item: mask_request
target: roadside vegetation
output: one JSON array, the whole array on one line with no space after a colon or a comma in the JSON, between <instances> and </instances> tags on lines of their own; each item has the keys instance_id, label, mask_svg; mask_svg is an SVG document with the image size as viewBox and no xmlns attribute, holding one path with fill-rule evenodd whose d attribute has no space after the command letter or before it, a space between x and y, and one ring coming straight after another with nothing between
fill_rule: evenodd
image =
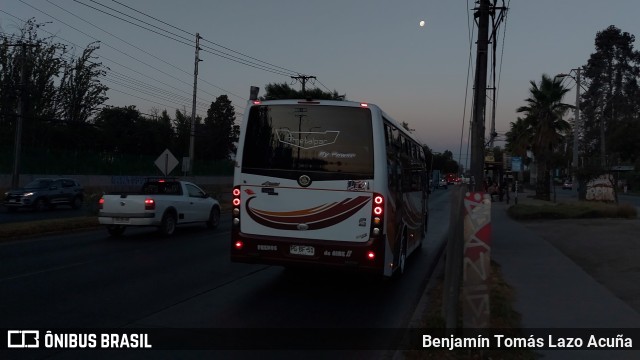
<instances>
[{"instance_id":1,"label":"roadside vegetation","mask_svg":"<svg viewBox=\"0 0 640 360\"><path fill-rule=\"evenodd\" d=\"M512 337L525 337L521 330L521 315L514 310L515 290L504 281L499 264L491 261L490 292L490 323L489 330L499 329L500 333ZM460 350L449 351L445 349L415 350L405 352L406 358L411 360L424 359L441 359L445 360L462 359L511 359L532 360L540 357L530 349L497 350L490 349L482 351ZM444 278L442 274L432 286L428 287L427 291L428 305L421 318L422 319L418 326L423 329L438 330L445 329L443 294L444 288ZM458 328L462 330L462 300L460 300L458 311Z\"/></svg>"},{"instance_id":2,"label":"roadside vegetation","mask_svg":"<svg viewBox=\"0 0 640 360\"><path fill-rule=\"evenodd\" d=\"M539 204L520 204L511 206L508 210L508 214L514 219L519 220L550 219L573 219L596 218L622 218L635 219L638 215L637 210L633 205L627 204L613 204L589 202L555 203L546 202Z\"/></svg>"},{"instance_id":3,"label":"roadside vegetation","mask_svg":"<svg viewBox=\"0 0 640 360\"><path fill-rule=\"evenodd\" d=\"M96 216L85 216L81 217L64 219L51 219L23 222L4 224L0 229L0 241L7 241L23 239L38 235L43 235L90 229L98 227L99 224Z\"/></svg>"}]
</instances>

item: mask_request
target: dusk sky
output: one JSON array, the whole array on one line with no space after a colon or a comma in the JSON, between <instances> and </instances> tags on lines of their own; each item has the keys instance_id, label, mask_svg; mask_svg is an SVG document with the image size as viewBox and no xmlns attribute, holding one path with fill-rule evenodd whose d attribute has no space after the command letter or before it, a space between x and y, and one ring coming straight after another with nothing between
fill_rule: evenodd
<instances>
[{"instance_id":1,"label":"dusk sky","mask_svg":"<svg viewBox=\"0 0 640 360\"><path fill-rule=\"evenodd\" d=\"M96 39L102 42L97 59L111 69L104 82L110 87L108 105L116 106L135 105L143 113L166 109L173 118L176 108L191 111L194 58L194 35L197 31L203 38L198 85L199 115L204 116L209 103L222 94L228 94L238 114L243 113L251 85L260 86L262 95L267 83L292 83L290 74L298 73L316 76L318 81L313 86L347 95L347 100L373 102L398 121L406 121L421 140L435 151L451 150L458 161L462 136L462 164L466 163L468 129L472 95L472 75L467 89L467 76L471 52L471 70L475 71L475 59L477 28L472 29L474 0L329 0L315 1L293 0L186 0L180 1L152 0L119 1L99 0L4 0L0 9L0 32L12 33L18 32L23 20L34 17L40 22L50 22L43 29L59 36L59 42L76 44L76 54ZM585 64L593 51L596 33L612 25L636 36L640 35L640 0L505 0L510 9L499 30L497 64L498 92L497 96L496 129L501 136L518 115L515 110L528 98L529 80L539 81L543 73L553 76ZM248 62L268 67L269 71L241 64L213 54L216 49ZM138 22L138 19L171 32L178 41L159 35L160 30ZM105 11L153 29L149 31L108 15ZM573 104L576 96L572 89L564 101ZM488 107L486 127L489 134L491 111ZM573 88L574 82L567 79L566 84ZM468 89L465 117L465 93ZM41 30L41 37L50 35Z\"/></svg>"}]
</instances>

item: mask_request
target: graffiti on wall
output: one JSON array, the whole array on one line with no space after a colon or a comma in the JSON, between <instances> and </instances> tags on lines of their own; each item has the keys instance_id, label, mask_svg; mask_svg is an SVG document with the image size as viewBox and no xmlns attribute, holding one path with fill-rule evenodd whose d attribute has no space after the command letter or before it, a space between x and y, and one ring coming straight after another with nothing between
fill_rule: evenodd
<instances>
[{"instance_id":1,"label":"graffiti on wall","mask_svg":"<svg viewBox=\"0 0 640 360\"><path fill-rule=\"evenodd\" d=\"M490 265L491 235L491 200L489 195L485 193L474 192L465 194L464 203L465 212L464 221L464 248L463 271L463 284L462 293L464 305L463 310L463 322L465 328L485 328L489 326L490 313L489 306L489 287Z\"/></svg>"},{"instance_id":2,"label":"graffiti on wall","mask_svg":"<svg viewBox=\"0 0 640 360\"><path fill-rule=\"evenodd\" d=\"M586 200L591 201L615 202L615 197L613 185L609 175L601 175L601 176L588 182L586 189Z\"/></svg>"}]
</instances>

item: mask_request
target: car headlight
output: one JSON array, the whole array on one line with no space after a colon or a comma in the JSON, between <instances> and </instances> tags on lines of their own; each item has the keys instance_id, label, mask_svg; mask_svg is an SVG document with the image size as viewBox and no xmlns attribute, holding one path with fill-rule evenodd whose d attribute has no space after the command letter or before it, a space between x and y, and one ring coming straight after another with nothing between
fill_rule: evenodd
<instances>
[{"instance_id":1,"label":"car headlight","mask_svg":"<svg viewBox=\"0 0 640 360\"><path fill-rule=\"evenodd\" d=\"M34 194L34 192L26 192L28 193L23 193L23 196L27 197L35 195Z\"/></svg>"}]
</instances>

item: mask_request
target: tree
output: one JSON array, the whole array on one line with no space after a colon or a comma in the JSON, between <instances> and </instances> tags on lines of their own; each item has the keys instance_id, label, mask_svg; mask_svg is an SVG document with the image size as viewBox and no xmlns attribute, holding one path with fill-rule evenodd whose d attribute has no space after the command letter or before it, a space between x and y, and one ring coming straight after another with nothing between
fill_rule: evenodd
<instances>
[{"instance_id":1,"label":"tree","mask_svg":"<svg viewBox=\"0 0 640 360\"><path fill-rule=\"evenodd\" d=\"M145 148L142 143L143 139L147 139L144 135L144 126L142 126L142 116L135 106L131 105L126 107L113 107L103 108L97 116L94 123L101 133L101 143L96 147L109 154L143 154Z\"/></svg>"},{"instance_id":2,"label":"tree","mask_svg":"<svg viewBox=\"0 0 640 360\"><path fill-rule=\"evenodd\" d=\"M589 84L588 90L582 95L581 106L584 129L584 143L582 153L600 161L594 161L599 165L603 165L608 157L610 165L612 160L633 161L640 158L640 90L638 84L638 79L640 72L640 53L633 49L634 36L612 25L596 34L595 43L596 52L591 55L585 68L584 76Z\"/></svg>"},{"instance_id":3,"label":"tree","mask_svg":"<svg viewBox=\"0 0 640 360\"><path fill-rule=\"evenodd\" d=\"M186 115L186 109L183 109L183 112L176 108L175 115L173 122L173 127L175 131L176 136L174 145L176 150L178 154L182 154L187 157L189 153L190 135L190 130L191 126L190 121L190 117Z\"/></svg>"},{"instance_id":4,"label":"tree","mask_svg":"<svg viewBox=\"0 0 640 360\"><path fill-rule=\"evenodd\" d=\"M108 87L100 82L100 77L106 76L106 71L101 64L90 61L94 52L100 47L95 43L91 43L88 47L84 49L81 56L66 63L64 68L64 72L59 84L59 101L60 117L69 123L85 123L93 113L109 98L105 95Z\"/></svg>"},{"instance_id":5,"label":"tree","mask_svg":"<svg viewBox=\"0 0 640 360\"><path fill-rule=\"evenodd\" d=\"M64 150L83 151L94 147L95 130L87 120L106 99L105 92L107 88L99 82L99 77L106 75L100 64L90 62L93 53L98 47L94 44L87 47L78 59L69 55L69 51L65 45L53 42L54 37L40 38L37 30L43 25L36 23L35 19L29 19L18 35L3 35L0 54L0 126L10 131L1 131L0 144L11 144L16 123L18 98L22 103L22 136L23 149L43 149L47 151Z\"/></svg>"},{"instance_id":6,"label":"tree","mask_svg":"<svg viewBox=\"0 0 640 360\"><path fill-rule=\"evenodd\" d=\"M550 169L554 151L570 128L569 123L562 119L564 115L572 106L561 102L563 97L570 90L562 85L559 78L551 78L544 73L539 85L530 80L530 97L525 100L526 106L519 107L516 111L526 114L525 119L531 131L531 146L535 159L537 173L536 198L550 201Z\"/></svg>"},{"instance_id":7,"label":"tree","mask_svg":"<svg viewBox=\"0 0 640 360\"><path fill-rule=\"evenodd\" d=\"M259 99L264 100L289 99L302 99L307 98L323 100L344 100L345 95L339 95L335 90L332 92L325 92L318 88L308 89L306 91L306 96L303 95L302 91L298 91L292 88L286 83L274 84L268 84L264 87L266 92L264 96Z\"/></svg>"},{"instance_id":8,"label":"tree","mask_svg":"<svg viewBox=\"0 0 640 360\"><path fill-rule=\"evenodd\" d=\"M207 138L205 143L208 157L214 160L225 160L230 158L230 154L236 152L236 144L239 138L239 126L235 124L235 110L227 95L221 95L211 104L207 112L207 116L204 120L204 132Z\"/></svg>"},{"instance_id":9,"label":"tree","mask_svg":"<svg viewBox=\"0 0 640 360\"><path fill-rule=\"evenodd\" d=\"M530 122L522 118L518 117L516 121L510 123L510 130L506 134L506 144L505 149L513 155L516 156L521 157L523 160L527 158L527 151L530 147L532 141L531 134Z\"/></svg>"},{"instance_id":10,"label":"tree","mask_svg":"<svg viewBox=\"0 0 640 360\"><path fill-rule=\"evenodd\" d=\"M0 125L3 129L12 130L0 132L0 144L13 144L13 130L16 125L18 97L22 99L23 139L24 148L47 145L56 138L50 138L51 120L55 119L58 92L55 83L56 79L62 70L64 63L62 59L69 52L65 46L52 41L53 37L40 39L37 30L43 25L36 23L35 19L31 19L26 22L19 34L1 36L2 43L0 53ZM22 83L22 76L26 80Z\"/></svg>"}]
</instances>

